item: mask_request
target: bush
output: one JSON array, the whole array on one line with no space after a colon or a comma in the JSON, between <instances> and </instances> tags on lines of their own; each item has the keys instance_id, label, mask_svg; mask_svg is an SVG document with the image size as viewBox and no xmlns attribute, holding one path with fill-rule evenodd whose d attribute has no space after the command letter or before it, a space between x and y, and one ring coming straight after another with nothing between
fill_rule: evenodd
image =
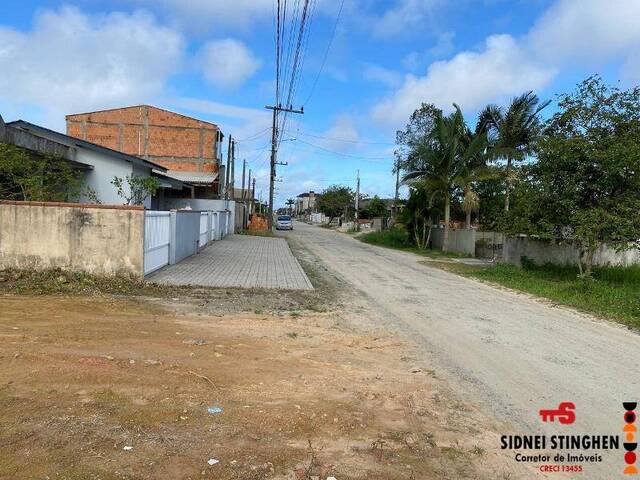
<instances>
[{"instance_id":1,"label":"bush","mask_svg":"<svg viewBox=\"0 0 640 480\"><path fill-rule=\"evenodd\" d=\"M365 234L360 237L361 240L367 243L394 248L410 248L413 246L406 230L399 228L392 228L388 230L379 232L372 232Z\"/></svg>"},{"instance_id":2,"label":"bush","mask_svg":"<svg viewBox=\"0 0 640 480\"><path fill-rule=\"evenodd\" d=\"M523 269L507 264L499 264L494 267L471 272L471 276L498 283L505 286L551 299L559 303L569 305L584 311L590 312L610 318L640 330L640 266L624 267L598 267L593 270L593 278L580 278L578 268L572 265L562 266L549 264L537 265L522 259Z\"/></svg>"}]
</instances>

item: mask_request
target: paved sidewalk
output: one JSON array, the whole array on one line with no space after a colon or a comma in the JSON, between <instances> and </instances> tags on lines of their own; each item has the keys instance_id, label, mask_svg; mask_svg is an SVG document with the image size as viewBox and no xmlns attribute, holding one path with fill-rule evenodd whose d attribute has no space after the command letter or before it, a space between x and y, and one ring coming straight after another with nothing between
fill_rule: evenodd
<instances>
[{"instance_id":1,"label":"paved sidewalk","mask_svg":"<svg viewBox=\"0 0 640 480\"><path fill-rule=\"evenodd\" d=\"M149 281L166 284L179 285L192 285L216 287L270 288L275 289L312 290L313 286L291 251L285 239L242 235L231 235L222 240L215 242L197 254L190 257L177 264L168 266L147 277Z\"/></svg>"}]
</instances>

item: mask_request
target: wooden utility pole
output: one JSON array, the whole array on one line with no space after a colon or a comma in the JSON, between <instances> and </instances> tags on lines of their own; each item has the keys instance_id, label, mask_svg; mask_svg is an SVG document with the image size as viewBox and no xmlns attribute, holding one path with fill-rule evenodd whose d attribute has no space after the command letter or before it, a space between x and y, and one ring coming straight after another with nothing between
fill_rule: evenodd
<instances>
[{"instance_id":1,"label":"wooden utility pole","mask_svg":"<svg viewBox=\"0 0 640 480\"><path fill-rule=\"evenodd\" d=\"M286 163L277 163L277 156L278 133L277 124L277 116L279 112L289 113L304 114L303 107L299 110L294 110L291 106L287 107L283 107L281 104L276 106L265 106L266 109L272 110L273 114L272 125L272 142L270 166L270 175L269 198L268 216L267 221L269 230L273 231L273 213L274 191L274 184L276 177L276 165L286 165Z\"/></svg>"},{"instance_id":2,"label":"wooden utility pole","mask_svg":"<svg viewBox=\"0 0 640 480\"><path fill-rule=\"evenodd\" d=\"M399 180L400 162L399 158L397 158L395 163L396 175L395 194L394 198L393 211L393 219L395 220L397 216L398 205L399 195Z\"/></svg>"},{"instance_id":3,"label":"wooden utility pole","mask_svg":"<svg viewBox=\"0 0 640 480\"><path fill-rule=\"evenodd\" d=\"M357 170L357 185L356 189L355 208L356 231L360 231L359 216L359 210L360 188L360 179L359 170Z\"/></svg>"}]
</instances>

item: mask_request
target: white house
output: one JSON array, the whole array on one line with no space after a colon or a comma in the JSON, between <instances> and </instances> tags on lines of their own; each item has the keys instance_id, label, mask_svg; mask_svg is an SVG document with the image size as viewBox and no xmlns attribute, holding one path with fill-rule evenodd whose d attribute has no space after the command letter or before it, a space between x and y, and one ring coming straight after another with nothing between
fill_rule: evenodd
<instances>
[{"instance_id":1,"label":"white house","mask_svg":"<svg viewBox=\"0 0 640 480\"><path fill-rule=\"evenodd\" d=\"M125 154L99 145L66 135L22 120L8 123L0 129L1 136L0 140L42 154L52 154L67 159L74 167L83 171L86 186L94 191L99 201L104 204L122 204L124 200L117 194L117 189L112 183L115 176L123 178L129 175L145 177L157 177L160 181L161 189L154 199L149 198L145 200L145 208L161 208L160 203L167 192L173 190L166 196L190 196L192 189L190 185L173 178L166 176L166 168L139 157ZM79 198L80 203L88 203L90 198Z\"/></svg>"}]
</instances>

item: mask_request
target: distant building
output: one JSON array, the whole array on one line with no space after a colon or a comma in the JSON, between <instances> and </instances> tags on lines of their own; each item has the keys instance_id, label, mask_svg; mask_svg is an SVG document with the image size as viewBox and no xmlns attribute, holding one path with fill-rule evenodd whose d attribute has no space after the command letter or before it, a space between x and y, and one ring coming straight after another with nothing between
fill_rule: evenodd
<instances>
[{"instance_id":1,"label":"distant building","mask_svg":"<svg viewBox=\"0 0 640 480\"><path fill-rule=\"evenodd\" d=\"M223 136L217 125L148 105L140 105L93 112L67 115L66 119L68 135L118 151L145 159L166 168L168 177L195 185L194 195L198 198L215 198L221 194L219 178Z\"/></svg>"},{"instance_id":2,"label":"distant building","mask_svg":"<svg viewBox=\"0 0 640 480\"><path fill-rule=\"evenodd\" d=\"M252 196L252 192L250 188L246 188L243 190L242 188L238 188L236 187L233 191L233 198L231 199L238 201L250 201Z\"/></svg>"},{"instance_id":3,"label":"distant building","mask_svg":"<svg viewBox=\"0 0 640 480\"><path fill-rule=\"evenodd\" d=\"M316 204L318 196L315 192L311 191L309 192L300 194L296 197L294 210L297 215L299 214L310 213L315 212L316 208Z\"/></svg>"}]
</instances>

